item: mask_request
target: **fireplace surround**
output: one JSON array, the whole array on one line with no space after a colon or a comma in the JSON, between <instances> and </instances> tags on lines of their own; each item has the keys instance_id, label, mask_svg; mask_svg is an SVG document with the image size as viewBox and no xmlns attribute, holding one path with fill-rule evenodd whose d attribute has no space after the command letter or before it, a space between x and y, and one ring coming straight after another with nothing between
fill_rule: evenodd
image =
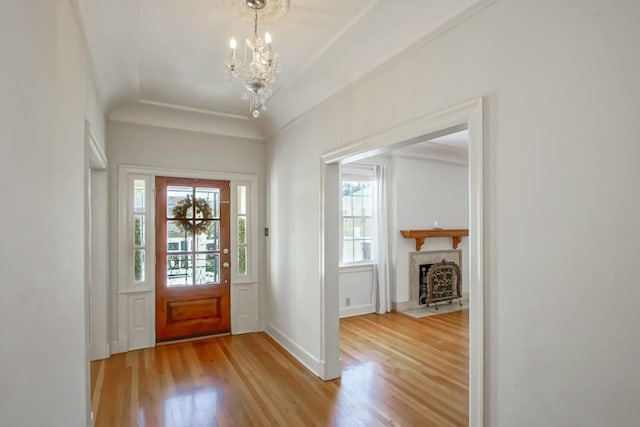
<instances>
[{"instance_id":1,"label":"fireplace surround","mask_svg":"<svg viewBox=\"0 0 640 427\"><path fill-rule=\"evenodd\" d=\"M420 303L420 288L421 266L440 264L443 260L447 262L454 262L458 267L460 273L462 270L462 255L460 250L437 250L433 251L429 251L413 252L409 254L409 300L407 309L415 309L426 305ZM443 301L460 298L457 296L454 298L443 298L438 301Z\"/></svg>"}]
</instances>

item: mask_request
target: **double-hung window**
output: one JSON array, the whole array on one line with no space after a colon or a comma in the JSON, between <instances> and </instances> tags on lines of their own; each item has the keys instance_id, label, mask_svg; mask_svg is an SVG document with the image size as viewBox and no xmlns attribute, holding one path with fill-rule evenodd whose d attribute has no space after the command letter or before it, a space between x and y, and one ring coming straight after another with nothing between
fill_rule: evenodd
<instances>
[{"instance_id":1,"label":"double-hung window","mask_svg":"<svg viewBox=\"0 0 640 427\"><path fill-rule=\"evenodd\" d=\"M342 218L341 225L341 264L366 263L373 261L375 214L374 215L375 175L373 166L362 166L350 165L342 168L340 173L341 189L341 214Z\"/></svg>"}]
</instances>

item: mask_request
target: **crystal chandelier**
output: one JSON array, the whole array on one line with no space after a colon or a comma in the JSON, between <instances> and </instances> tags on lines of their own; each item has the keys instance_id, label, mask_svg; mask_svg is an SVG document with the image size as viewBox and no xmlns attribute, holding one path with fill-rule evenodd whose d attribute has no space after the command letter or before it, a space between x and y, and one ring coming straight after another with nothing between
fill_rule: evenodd
<instances>
[{"instance_id":1,"label":"crystal chandelier","mask_svg":"<svg viewBox=\"0 0 640 427\"><path fill-rule=\"evenodd\" d=\"M271 36L267 31L262 38L258 33L258 12L268 11L267 0L244 0L245 11L249 11L253 16L253 36L246 39L244 53L241 60L237 52L237 46L235 38L231 38L229 44L230 51L226 63L226 71L234 78L241 81L245 89L242 94L242 99L249 100L250 111L254 118L258 118L262 112L267 109L266 103L272 94L272 86L279 71L279 55L272 49ZM286 4L286 9L282 9L283 0L273 0L277 9L270 8L277 12L268 16L282 17L288 8L288 0ZM247 15L238 8L238 0L228 2L234 11Z\"/></svg>"}]
</instances>

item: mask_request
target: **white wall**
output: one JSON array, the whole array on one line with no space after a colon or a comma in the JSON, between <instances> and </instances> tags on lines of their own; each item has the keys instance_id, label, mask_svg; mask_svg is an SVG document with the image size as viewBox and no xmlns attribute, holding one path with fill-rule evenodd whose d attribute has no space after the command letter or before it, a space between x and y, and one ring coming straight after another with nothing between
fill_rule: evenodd
<instances>
[{"instance_id":1,"label":"white wall","mask_svg":"<svg viewBox=\"0 0 640 427\"><path fill-rule=\"evenodd\" d=\"M109 322L110 290L109 281L109 248L108 193L108 175L106 170L92 170L90 174L91 196L90 214L91 218L91 277L90 282L91 286L90 297L90 360L106 359L110 355Z\"/></svg>"},{"instance_id":2,"label":"white wall","mask_svg":"<svg viewBox=\"0 0 640 427\"><path fill-rule=\"evenodd\" d=\"M187 170L252 174L258 177L258 231L264 228L264 172L265 166L264 159L265 145L259 141L180 130L155 127L144 125L120 122L110 120L107 124L107 154L109 159L110 191L110 200L118 200L118 168L121 164ZM111 313L117 313L117 297L115 293L117 287L118 208L117 203L111 203L110 211L111 249ZM258 278L258 289L261 285L264 261L264 239L260 236L258 248L260 255L258 262L259 273ZM111 315L112 342L117 340L118 322L117 316Z\"/></svg>"},{"instance_id":3,"label":"white wall","mask_svg":"<svg viewBox=\"0 0 640 427\"><path fill-rule=\"evenodd\" d=\"M478 96L486 96L484 125L486 322L485 327L485 416L490 426L536 426L541 425L620 426L635 425L640 417L640 372L637 368L640 340L636 327L637 303L640 299L637 220L640 209L639 169L640 145L634 124L640 114L637 95L640 91L640 52L635 44L640 38L640 3L629 0L608 1L600 0L537 1L500 0L424 46L418 46L281 130L269 143L269 223L272 228L268 321L289 337L299 353L316 360L321 356L320 259L320 155L329 150L419 116L426 115ZM613 289L620 298L603 298L603 291Z\"/></svg>"},{"instance_id":4,"label":"white wall","mask_svg":"<svg viewBox=\"0 0 640 427\"><path fill-rule=\"evenodd\" d=\"M375 306L373 297L374 283L374 264L363 264L350 266L340 267L339 272L339 307L340 317L347 317L371 313L375 311Z\"/></svg>"},{"instance_id":5,"label":"white wall","mask_svg":"<svg viewBox=\"0 0 640 427\"><path fill-rule=\"evenodd\" d=\"M0 3L0 50L2 57L0 120L0 198L0 222L4 224L0 246L0 373L0 426L86 426L88 419L88 370L86 340L84 272L84 230L85 120L92 121L86 105L93 89L87 51L70 0L41 2L9 1ZM99 117L101 113L98 105L91 116ZM98 130L96 138L103 140Z\"/></svg>"},{"instance_id":6,"label":"white wall","mask_svg":"<svg viewBox=\"0 0 640 427\"><path fill-rule=\"evenodd\" d=\"M409 283L409 252L415 252L415 239L404 239L399 230L431 229L437 220L440 228L468 229L469 217L468 168L464 165L424 159L394 156L392 160L389 195L390 227L390 239L395 240L392 244L391 266L392 300L397 303L407 302L409 298L409 288L418 284ZM463 237L458 249L462 251L462 260L463 292L469 292L469 259L468 238ZM427 238L422 247L421 251L440 250L452 250L452 238Z\"/></svg>"}]
</instances>

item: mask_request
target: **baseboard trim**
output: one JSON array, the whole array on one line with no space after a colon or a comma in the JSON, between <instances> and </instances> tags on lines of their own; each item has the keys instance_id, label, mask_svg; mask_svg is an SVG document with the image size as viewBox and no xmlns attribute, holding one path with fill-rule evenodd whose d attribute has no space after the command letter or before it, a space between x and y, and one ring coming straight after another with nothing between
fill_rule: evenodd
<instances>
[{"instance_id":1,"label":"baseboard trim","mask_svg":"<svg viewBox=\"0 0 640 427\"><path fill-rule=\"evenodd\" d=\"M338 317L343 318L361 315L367 314L375 312L373 305L369 304L362 305L345 307L341 309Z\"/></svg>"},{"instance_id":2,"label":"baseboard trim","mask_svg":"<svg viewBox=\"0 0 640 427\"><path fill-rule=\"evenodd\" d=\"M323 363L308 352L301 346L283 332L270 323L268 321L265 325L265 332L302 364L313 373L317 376L321 377L324 372L324 368Z\"/></svg>"},{"instance_id":3,"label":"baseboard trim","mask_svg":"<svg viewBox=\"0 0 640 427\"><path fill-rule=\"evenodd\" d=\"M408 301L404 302L392 302L391 306L393 311L405 311L409 309L410 309L410 302Z\"/></svg>"},{"instance_id":4,"label":"baseboard trim","mask_svg":"<svg viewBox=\"0 0 640 427\"><path fill-rule=\"evenodd\" d=\"M112 341L111 340L109 351L110 355L119 353L119 342L116 340Z\"/></svg>"}]
</instances>

